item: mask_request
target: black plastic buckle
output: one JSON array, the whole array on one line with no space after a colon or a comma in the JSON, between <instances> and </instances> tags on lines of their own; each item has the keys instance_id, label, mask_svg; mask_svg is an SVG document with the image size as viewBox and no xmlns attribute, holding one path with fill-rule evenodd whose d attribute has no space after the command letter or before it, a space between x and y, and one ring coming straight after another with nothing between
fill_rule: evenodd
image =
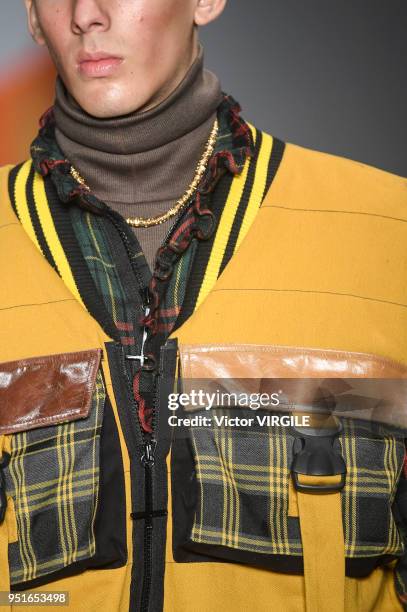
<instances>
[{"instance_id":1,"label":"black plastic buckle","mask_svg":"<svg viewBox=\"0 0 407 612\"><path fill-rule=\"evenodd\" d=\"M291 468L291 472L295 489L301 492L320 493L337 492L342 490L345 484L346 478L346 464L341 454L334 447L335 439L342 430L342 424L335 418L335 426L331 428L299 428L293 427L292 429L296 438L294 444L294 456ZM318 476L332 476L341 475L340 483L328 485L317 485L300 483L299 475Z\"/></svg>"},{"instance_id":2,"label":"black plastic buckle","mask_svg":"<svg viewBox=\"0 0 407 612\"><path fill-rule=\"evenodd\" d=\"M5 478L3 470L7 467L10 459L10 455L4 451L0 460L0 526L4 522L7 506L7 500L5 488Z\"/></svg>"}]
</instances>

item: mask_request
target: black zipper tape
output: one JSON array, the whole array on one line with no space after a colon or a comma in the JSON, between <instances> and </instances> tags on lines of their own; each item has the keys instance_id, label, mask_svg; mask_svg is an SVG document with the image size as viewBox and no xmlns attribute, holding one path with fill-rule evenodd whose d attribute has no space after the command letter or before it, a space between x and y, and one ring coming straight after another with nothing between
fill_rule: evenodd
<instances>
[{"instance_id":1,"label":"black zipper tape","mask_svg":"<svg viewBox=\"0 0 407 612\"><path fill-rule=\"evenodd\" d=\"M144 531L144 562L143 583L140 610L142 612L149 612L150 606L150 597L152 581L153 563L153 529L154 525L153 508L153 465L146 463L145 466L145 508Z\"/></svg>"},{"instance_id":2,"label":"black zipper tape","mask_svg":"<svg viewBox=\"0 0 407 612\"><path fill-rule=\"evenodd\" d=\"M167 504L168 499L166 459L170 444L167 408L168 393L172 393L177 353L177 339L170 339L160 350L159 371L154 406L154 438L143 432L138 417L138 407L133 395L125 363L125 357L122 346L113 342L106 344L110 371L121 424L129 452L131 464L131 479L133 510L133 546L134 554L130 598L130 612L160 612L163 607Z\"/></svg>"},{"instance_id":3,"label":"black zipper tape","mask_svg":"<svg viewBox=\"0 0 407 612\"><path fill-rule=\"evenodd\" d=\"M145 469L140 460L144 451L144 442L138 420L137 407L129 382L122 345L111 342L106 344L106 348L113 389L118 410L121 426L130 458L131 492L131 496L133 507L133 512L145 512L145 487L144 483ZM133 523L133 532L132 536L134 553L130 590L130 612L138 612L140 608L140 595L142 587L143 569L142 565L144 541L143 534L143 527L140 520Z\"/></svg>"},{"instance_id":4,"label":"black zipper tape","mask_svg":"<svg viewBox=\"0 0 407 612\"><path fill-rule=\"evenodd\" d=\"M168 394L172 393L177 354L177 339L170 339L160 349L160 359L154 410L155 414L154 428L155 438L143 434L138 417L138 407L133 395L125 364L125 357L122 346L113 342L106 343L106 347L114 392L119 413L120 421L130 457L131 490L133 505L133 548L134 554L130 595L130 612L161 612L163 605L166 532L166 511L168 499L166 458L170 447L170 429L168 425L167 403Z\"/></svg>"},{"instance_id":5,"label":"black zipper tape","mask_svg":"<svg viewBox=\"0 0 407 612\"><path fill-rule=\"evenodd\" d=\"M4 470L7 466L9 462L10 458L9 454L3 451L0 461L0 526L4 522L7 508L7 499L6 494Z\"/></svg>"},{"instance_id":6,"label":"black zipper tape","mask_svg":"<svg viewBox=\"0 0 407 612\"><path fill-rule=\"evenodd\" d=\"M164 436L162 445L158 445L157 436L160 410L166 409L166 398L172 390L171 383L168 390L165 382L171 374L175 375L177 344L176 340L170 340L160 348L159 375L154 374L155 379L151 434L143 430L139 416L139 407L134 395L124 347L114 342L106 344L114 391L124 434L130 455L133 510L131 516L134 520L133 533L133 544L134 554L130 598L130 612L159 612L163 606L163 594L167 505L167 481L166 458L169 448L169 435ZM144 305L149 306L151 297L135 260L127 227L121 219L113 213L108 215L116 229L124 245L140 291Z\"/></svg>"}]
</instances>

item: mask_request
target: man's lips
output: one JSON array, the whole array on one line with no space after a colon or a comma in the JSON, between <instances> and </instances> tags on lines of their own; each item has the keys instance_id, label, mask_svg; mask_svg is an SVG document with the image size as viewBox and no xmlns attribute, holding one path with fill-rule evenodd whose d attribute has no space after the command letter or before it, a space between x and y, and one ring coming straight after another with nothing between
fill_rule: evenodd
<instances>
[{"instance_id":1,"label":"man's lips","mask_svg":"<svg viewBox=\"0 0 407 612\"><path fill-rule=\"evenodd\" d=\"M103 52L98 52L92 54L83 52L78 55L78 70L83 76L90 77L104 77L112 75L123 61L123 58L119 57Z\"/></svg>"}]
</instances>

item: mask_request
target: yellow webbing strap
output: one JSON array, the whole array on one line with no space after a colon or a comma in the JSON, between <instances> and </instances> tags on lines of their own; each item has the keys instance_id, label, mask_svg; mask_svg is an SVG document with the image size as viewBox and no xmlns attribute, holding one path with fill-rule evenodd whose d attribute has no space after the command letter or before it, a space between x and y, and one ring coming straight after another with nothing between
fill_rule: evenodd
<instances>
[{"instance_id":1,"label":"yellow webbing strap","mask_svg":"<svg viewBox=\"0 0 407 612\"><path fill-rule=\"evenodd\" d=\"M345 574L345 551L342 519L341 492L314 493L297 491L297 496L303 553L306 603L306 612L344 612ZM298 475L298 479L301 484L310 484L318 486L326 486L340 482L342 476L318 476Z\"/></svg>"}]
</instances>

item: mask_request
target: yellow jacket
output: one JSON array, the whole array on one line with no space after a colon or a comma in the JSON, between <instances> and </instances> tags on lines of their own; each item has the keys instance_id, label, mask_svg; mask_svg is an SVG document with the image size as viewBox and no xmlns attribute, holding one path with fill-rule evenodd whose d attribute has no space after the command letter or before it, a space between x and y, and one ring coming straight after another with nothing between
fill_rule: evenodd
<instances>
[{"instance_id":1,"label":"yellow jacket","mask_svg":"<svg viewBox=\"0 0 407 612\"><path fill-rule=\"evenodd\" d=\"M215 283L210 271L218 269L220 253L213 249L198 308L176 333L182 367L199 363L209 353L242 355L243 372L254 354L266 370L270 361L260 359L258 354L287 354L274 347L283 347L300 354L350 363L359 360L394 369L403 377L407 359L407 239L407 180L355 162L288 144L276 177L237 252ZM14 214L10 204L7 182L10 168L0 170L0 263L2 280L0 294L0 364L38 358L101 350L105 388L114 413L120 444L125 493L127 554L125 563L112 569L91 569L33 588L38 591L69 591L69 610L93 612L102 609L159 611L160 592L147 603L141 604L140 579L132 570L137 553L132 535L137 521L131 517L135 503L130 474L132 456L118 409L113 343L42 256ZM281 512L296 517L305 516L302 533L307 578L250 563L211 557L210 548L205 548L205 560L174 560L171 511L167 523L164 605L165 612L207 612L220 609L231 610L343 610L389 611L402 608L395 594L393 564L373 570L364 578L346 577L339 558L341 526L337 521L341 495L354 502L350 492L321 496L321 513L307 494L294 496L287 465L283 476L270 474L269 488L281 490ZM0 590L8 590L7 545L21 538L21 526L13 518L13 503L8 503L5 523L0 528ZM385 453L392 452L389 473L389 504L393 499L403 463L396 442L390 442ZM402 544L392 524L395 556L402 555ZM11 447L13 433L1 437L4 450ZM226 543L232 552L240 547L234 538ZM318 521L308 521L313 512L317 512ZM175 490L173 500L184 492ZM317 567L312 567L313 559L318 557ZM326 576L317 574L325 566ZM21 333L25 340L15 339Z\"/></svg>"}]
</instances>

